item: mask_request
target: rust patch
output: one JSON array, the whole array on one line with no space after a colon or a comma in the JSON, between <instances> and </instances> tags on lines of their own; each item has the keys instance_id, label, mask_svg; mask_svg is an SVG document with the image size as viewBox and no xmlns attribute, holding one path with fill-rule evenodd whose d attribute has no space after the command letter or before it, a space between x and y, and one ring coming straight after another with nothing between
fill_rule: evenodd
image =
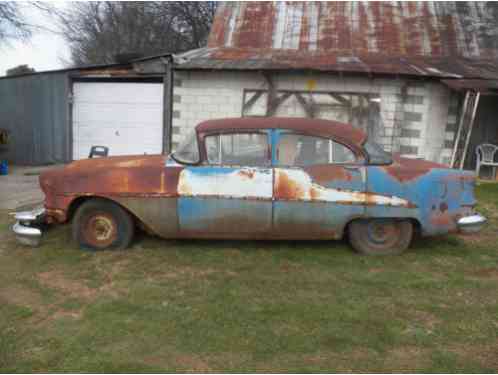
<instances>
[{"instance_id":1,"label":"rust patch","mask_svg":"<svg viewBox=\"0 0 498 375\"><path fill-rule=\"evenodd\" d=\"M337 181L346 181L351 182L353 177L351 173L344 168L339 166L329 165L318 165L314 166L305 167L304 170L311 176L312 180L321 185L325 185L330 182Z\"/></svg>"},{"instance_id":2,"label":"rust patch","mask_svg":"<svg viewBox=\"0 0 498 375\"><path fill-rule=\"evenodd\" d=\"M393 164L388 166L382 167L389 175L393 177L397 180L401 182L406 182L414 180L421 176L425 175L435 168L447 168L444 165L424 160L411 159L407 158L400 157L399 155L393 155Z\"/></svg>"},{"instance_id":3,"label":"rust patch","mask_svg":"<svg viewBox=\"0 0 498 375\"><path fill-rule=\"evenodd\" d=\"M439 208L442 213L446 212L448 209L448 204L446 202L442 202L441 204L440 202Z\"/></svg>"},{"instance_id":4,"label":"rust patch","mask_svg":"<svg viewBox=\"0 0 498 375\"><path fill-rule=\"evenodd\" d=\"M239 175L245 178L250 179L254 178L254 174L255 174L254 170L251 170L243 169L238 172Z\"/></svg>"},{"instance_id":5,"label":"rust patch","mask_svg":"<svg viewBox=\"0 0 498 375\"><path fill-rule=\"evenodd\" d=\"M276 181L274 194L277 199L295 200L299 200L305 198L305 190L297 183L288 177L288 176L285 172L277 170L276 172L275 181Z\"/></svg>"}]
</instances>

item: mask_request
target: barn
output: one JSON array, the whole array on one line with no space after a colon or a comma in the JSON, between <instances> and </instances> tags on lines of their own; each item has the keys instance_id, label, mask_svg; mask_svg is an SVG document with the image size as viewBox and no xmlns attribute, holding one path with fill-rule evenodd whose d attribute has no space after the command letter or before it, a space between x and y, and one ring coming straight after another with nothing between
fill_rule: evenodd
<instances>
[{"instance_id":1,"label":"barn","mask_svg":"<svg viewBox=\"0 0 498 375\"><path fill-rule=\"evenodd\" d=\"M249 116L290 116L323 118L347 122L363 129L387 150L415 158L423 158L447 164L473 166L473 148L481 142L498 143L498 131L492 119L498 116L496 93L498 74L496 59L498 55L498 7L496 3L470 2L227 2L219 8L212 27L207 47L175 56L172 113L172 144L175 148L188 130L200 121L210 118Z\"/></svg>"}]
</instances>

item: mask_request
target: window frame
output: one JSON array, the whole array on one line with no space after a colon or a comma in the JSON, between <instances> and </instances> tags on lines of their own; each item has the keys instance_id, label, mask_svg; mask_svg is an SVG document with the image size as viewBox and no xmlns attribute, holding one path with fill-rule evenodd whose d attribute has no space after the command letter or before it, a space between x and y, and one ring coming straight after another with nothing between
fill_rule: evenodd
<instances>
[{"instance_id":1,"label":"window frame","mask_svg":"<svg viewBox=\"0 0 498 375\"><path fill-rule=\"evenodd\" d=\"M284 129L274 129L276 138L272 144L272 148L275 150L272 150L272 166L276 167L299 168L304 168L314 166L321 166L325 165L332 166L364 166L366 163L366 159L364 155L360 155L353 147L332 137L326 137L319 135L310 134L310 133ZM283 135L287 135L292 134L300 136L304 136L323 139L337 143L348 149L355 157L355 162L345 162L341 163L337 162L331 163L321 163L305 165L297 165L279 164L277 154L281 136Z\"/></svg>"},{"instance_id":2,"label":"window frame","mask_svg":"<svg viewBox=\"0 0 498 375\"><path fill-rule=\"evenodd\" d=\"M177 150L173 151L175 152L170 152L169 155L174 161L182 165L192 166L196 166L201 164L203 160L202 149L201 140L202 142L202 140L197 131L198 130L194 128L195 140L196 140L198 156L198 160L195 162L189 162L182 160L181 160L174 156Z\"/></svg>"},{"instance_id":3,"label":"window frame","mask_svg":"<svg viewBox=\"0 0 498 375\"><path fill-rule=\"evenodd\" d=\"M241 167L270 168L273 166L272 159L272 145L271 141L272 137L271 129L266 129L256 128L254 129L231 129L208 132L202 134L201 140L202 144L201 149L201 157L202 161L201 164L206 166L221 167ZM267 163L264 165L231 164L227 164L223 163L215 164L209 162L207 153L206 142L206 138L213 136L233 135L236 134L258 134L266 136L266 153Z\"/></svg>"}]
</instances>

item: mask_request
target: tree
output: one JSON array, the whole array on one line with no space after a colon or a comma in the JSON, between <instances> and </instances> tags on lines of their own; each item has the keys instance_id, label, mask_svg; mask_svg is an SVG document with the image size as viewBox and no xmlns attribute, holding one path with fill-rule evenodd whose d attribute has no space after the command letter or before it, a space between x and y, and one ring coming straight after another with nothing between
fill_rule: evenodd
<instances>
[{"instance_id":1,"label":"tree","mask_svg":"<svg viewBox=\"0 0 498 375\"><path fill-rule=\"evenodd\" d=\"M126 54L146 56L169 52L173 53L200 47L205 44L214 15L216 4L212 2L160 2L150 1L146 2L74 2L63 12L58 12L59 26L70 47L73 65L84 65L116 62L116 57Z\"/></svg>"},{"instance_id":2,"label":"tree","mask_svg":"<svg viewBox=\"0 0 498 375\"><path fill-rule=\"evenodd\" d=\"M20 3L16 2L0 2L0 43L12 40L23 39L25 40L31 36L31 25L27 24L24 16L22 13Z\"/></svg>"},{"instance_id":3,"label":"tree","mask_svg":"<svg viewBox=\"0 0 498 375\"><path fill-rule=\"evenodd\" d=\"M30 68L27 64L22 64L24 65L19 65L10 69L9 68L6 72L6 75L9 76L19 75L32 73L36 72L34 68Z\"/></svg>"},{"instance_id":4,"label":"tree","mask_svg":"<svg viewBox=\"0 0 498 375\"><path fill-rule=\"evenodd\" d=\"M46 2L32 1L21 2L11 1L0 1L0 44L7 44L11 41L19 40L26 41L30 38L33 32L40 30L52 32L55 31L43 26L29 22L28 21L25 10L34 10L41 14L53 17L55 9L54 5Z\"/></svg>"}]
</instances>

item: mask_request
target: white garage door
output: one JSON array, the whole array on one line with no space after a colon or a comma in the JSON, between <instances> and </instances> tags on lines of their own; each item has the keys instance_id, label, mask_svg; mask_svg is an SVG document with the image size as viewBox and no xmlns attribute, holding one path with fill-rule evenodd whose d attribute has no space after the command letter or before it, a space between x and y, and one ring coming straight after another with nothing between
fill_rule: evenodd
<instances>
[{"instance_id":1,"label":"white garage door","mask_svg":"<svg viewBox=\"0 0 498 375\"><path fill-rule=\"evenodd\" d=\"M73 88L74 92L73 115L73 159L83 159L88 157L91 146L98 145L109 147L109 155L158 154L162 152L163 134L162 118L163 114L163 85L159 83L115 83L93 82L75 82Z\"/></svg>"}]
</instances>

